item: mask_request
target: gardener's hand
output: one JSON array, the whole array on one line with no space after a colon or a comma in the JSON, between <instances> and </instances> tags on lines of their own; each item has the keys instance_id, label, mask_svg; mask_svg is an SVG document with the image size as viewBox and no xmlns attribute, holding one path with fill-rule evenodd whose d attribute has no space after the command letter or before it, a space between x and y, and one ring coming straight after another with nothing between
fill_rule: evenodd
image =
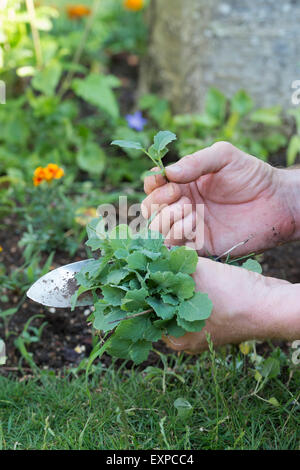
<instances>
[{"instance_id":1,"label":"gardener's hand","mask_svg":"<svg viewBox=\"0 0 300 470\"><path fill-rule=\"evenodd\" d=\"M234 255L242 255L253 251L257 252L299 237L300 229L300 207L297 208L300 191L300 180L299 171L281 170L274 168L260 160L243 152L226 142L218 142L210 147L188 156L167 168L166 172L169 183L160 175L146 177L144 190L148 196L143 202L142 209L144 217L148 218L153 215L159 205L160 212L153 220L150 229L161 231L171 245L185 244L197 249L200 255L209 253L219 255L238 243L250 238L246 244L235 249ZM196 220L197 205L204 205L204 225L200 217ZM201 223L204 228L204 243L201 249L201 227ZM197 245L194 244L198 235ZM169 223L171 217L171 228Z\"/></svg>"},{"instance_id":2,"label":"gardener's hand","mask_svg":"<svg viewBox=\"0 0 300 470\"><path fill-rule=\"evenodd\" d=\"M210 333L214 345L218 346L230 343L238 343L248 340L282 339L291 340L300 338L300 308L299 304L300 284L293 285L288 282L264 276L246 270L246 269L220 263L204 258L199 258L197 269L193 277L195 281L197 290L208 294L213 303L213 311L211 316L206 322L206 327L199 333L188 333L182 338L169 337L165 340L171 348L177 350L185 350L193 354L208 348L206 333Z\"/></svg>"}]
</instances>

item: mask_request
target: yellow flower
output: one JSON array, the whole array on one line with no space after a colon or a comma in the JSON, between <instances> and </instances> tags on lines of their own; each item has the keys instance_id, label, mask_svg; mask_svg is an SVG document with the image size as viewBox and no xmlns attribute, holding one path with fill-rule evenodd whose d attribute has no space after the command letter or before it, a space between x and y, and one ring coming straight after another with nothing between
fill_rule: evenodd
<instances>
[{"instance_id":1,"label":"yellow flower","mask_svg":"<svg viewBox=\"0 0 300 470\"><path fill-rule=\"evenodd\" d=\"M77 5L73 5L67 6L67 13L70 19L76 19L80 18L84 16L87 16L91 14L91 9L84 5L79 5L81 4Z\"/></svg>"},{"instance_id":2,"label":"yellow flower","mask_svg":"<svg viewBox=\"0 0 300 470\"><path fill-rule=\"evenodd\" d=\"M78 224L82 226L86 226L92 219L97 217L97 212L96 208L89 207L91 208L81 208L76 211L76 215L75 220Z\"/></svg>"},{"instance_id":3,"label":"yellow flower","mask_svg":"<svg viewBox=\"0 0 300 470\"><path fill-rule=\"evenodd\" d=\"M124 0L124 7L129 10L136 11L138 11L142 9L144 5L144 0Z\"/></svg>"},{"instance_id":4,"label":"yellow flower","mask_svg":"<svg viewBox=\"0 0 300 470\"><path fill-rule=\"evenodd\" d=\"M248 355L250 353L251 349L251 344L248 342L244 342L239 345L239 348L240 350L243 355Z\"/></svg>"},{"instance_id":5,"label":"yellow flower","mask_svg":"<svg viewBox=\"0 0 300 470\"><path fill-rule=\"evenodd\" d=\"M3 248L0 244L0 254L3 250Z\"/></svg>"}]
</instances>

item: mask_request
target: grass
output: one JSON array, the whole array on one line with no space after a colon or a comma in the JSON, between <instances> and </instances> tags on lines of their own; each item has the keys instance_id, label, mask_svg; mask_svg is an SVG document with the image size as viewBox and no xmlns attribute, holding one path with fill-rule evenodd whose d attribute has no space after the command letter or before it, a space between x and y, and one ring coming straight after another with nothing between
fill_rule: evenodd
<instances>
[{"instance_id":1,"label":"grass","mask_svg":"<svg viewBox=\"0 0 300 470\"><path fill-rule=\"evenodd\" d=\"M104 371L97 366L90 381L92 400L90 405L86 392L84 377L70 373L56 378L50 371L44 371L34 378L0 378L0 449L136 449L284 449L299 449L300 425L299 400L300 370L296 369L291 380L273 379L268 382L258 396L252 394L256 384L251 367L246 367L244 358L233 361L218 354L215 359L214 354L204 353L197 362L174 355L161 356L165 365L162 369L150 367L144 371L113 366ZM181 409L187 415L180 418L173 402L180 397L188 401L194 407L192 411ZM280 404L275 406L267 402L273 396Z\"/></svg>"}]
</instances>

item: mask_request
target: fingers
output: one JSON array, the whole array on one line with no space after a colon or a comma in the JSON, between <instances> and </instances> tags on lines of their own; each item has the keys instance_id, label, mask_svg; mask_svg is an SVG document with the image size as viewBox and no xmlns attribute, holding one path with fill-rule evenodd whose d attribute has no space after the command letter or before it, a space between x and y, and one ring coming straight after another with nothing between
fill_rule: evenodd
<instances>
[{"instance_id":1,"label":"fingers","mask_svg":"<svg viewBox=\"0 0 300 470\"><path fill-rule=\"evenodd\" d=\"M187 183L195 180L201 176L219 171L232 161L235 153L240 151L228 142L217 142L212 146L190 155L183 158L176 163L166 168L166 172L168 180L179 183Z\"/></svg>"},{"instance_id":2,"label":"fingers","mask_svg":"<svg viewBox=\"0 0 300 470\"><path fill-rule=\"evenodd\" d=\"M166 184L167 181L163 175L159 174L160 175L155 175L146 177L144 181L144 190L147 195L148 195L155 189L165 184ZM151 169L151 171L158 171L161 170L157 167Z\"/></svg>"},{"instance_id":3,"label":"fingers","mask_svg":"<svg viewBox=\"0 0 300 470\"><path fill-rule=\"evenodd\" d=\"M155 231L159 231L165 238L170 231L173 224L188 216L192 211L192 204L189 198L185 197L181 197L177 202L166 207L161 210L151 223L149 228Z\"/></svg>"},{"instance_id":4,"label":"fingers","mask_svg":"<svg viewBox=\"0 0 300 470\"><path fill-rule=\"evenodd\" d=\"M143 202L141 208L143 216L147 219L151 217L152 214L158 210L163 206L172 204L178 200L181 196L181 191L180 186L173 183L168 183L156 189L152 192L148 196Z\"/></svg>"}]
</instances>

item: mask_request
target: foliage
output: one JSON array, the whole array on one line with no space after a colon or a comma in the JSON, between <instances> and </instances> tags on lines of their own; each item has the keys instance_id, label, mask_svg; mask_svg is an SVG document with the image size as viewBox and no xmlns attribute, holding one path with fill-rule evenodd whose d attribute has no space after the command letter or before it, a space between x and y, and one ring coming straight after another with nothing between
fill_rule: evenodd
<instances>
[{"instance_id":1,"label":"foliage","mask_svg":"<svg viewBox=\"0 0 300 470\"><path fill-rule=\"evenodd\" d=\"M167 147L172 141L176 140L176 135L169 131L160 131L154 138L154 143L149 147L148 151L144 148L142 146L140 142L133 141L119 140L112 141L112 145L116 145L122 148L139 150L146 154L150 158L152 162L160 168L160 170L154 173L150 172L152 174L161 174L165 175L165 169L162 160L168 151Z\"/></svg>"},{"instance_id":2,"label":"foliage","mask_svg":"<svg viewBox=\"0 0 300 470\"><path fill-rule=\"evenodd\" d=\"M80 286L77 295L83 292L101 290L103 299L95 295L93 323L95 329L113 333L106 345L106 349L111 355L125 359L131 359L137 364L146 360L153 342L161 339L163 335L181 336L188 331L201 331L212 310L212 304L207 295L199 292L195 293L195 283L190 275L195 272L198 259L197 253L184 247L174 247L169 250L164 245L163 237L158 233L147 230L137 235L133 236L128 226L122 225L118 226L108 235L105 231L103 219L95 219L89 227L89 238L87 245L93 250L101 249L101 258L90 262L76 277ZM72 303L76 305L77 296Z\"/></svg>"}]
</instances>

